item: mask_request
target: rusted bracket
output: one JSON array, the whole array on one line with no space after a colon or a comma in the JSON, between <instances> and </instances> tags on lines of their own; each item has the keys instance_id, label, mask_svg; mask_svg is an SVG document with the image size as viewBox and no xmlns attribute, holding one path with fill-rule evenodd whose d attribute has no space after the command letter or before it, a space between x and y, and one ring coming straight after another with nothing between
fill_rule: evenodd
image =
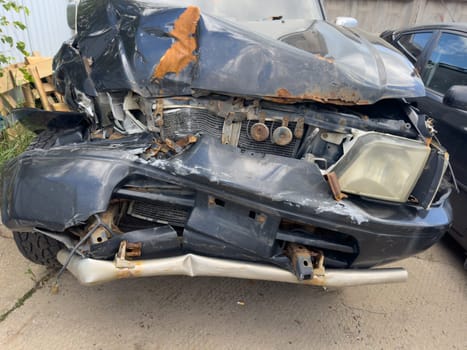
<instances>
[{"instance_id":1,"label":"rusted bracket","mask_svg":"<svg viewBox=\"0 0 467 350\"><path fill-rule=\"evenodd\" d=\"M172 140L168 138L167 137L164 141L168 148L172 150L177 154L181 152L183 148L181 147L176 143Z\"/></svg>"},{"instance_id":2,"label":"rusted bracket","mask_svg":"<svg viewBox=\"0 0 467 350\"><path fill-rule=\"evenodd\" d=\"M319 280L325 277L324 261L324 256L322 252L318 251L313 251L299 244L293 243L288 243L286 250L286 254L291 260L294 271L296 275L299 280Z\"/></svg>"},{"instance_id":3,"label":"rusted bracket","mask_svg":"<svg viewBox=\"0 0 467 350\"><path fill-rule=\"evenodd\" d=\"M135 264L127 259L127 257L141 257L142 242L136 243L131 243L124 240L120 242L120 246L118 251L115 257L115 266L118 268L134 268Z\"/></svg>"},{"instance_id":4,"label":"rusted bracket","mask_svg":"<svg viewBox=\"0 0 467 350\"><path fill-rule=\"evenodd\" d=\"M245 112L230 112L225 119L223 127L222 136L222 144L229 144L235 146L237 145L239 140L241 129L242 120L246 120L247 116Z\"/></svg>"},{"instance_id":5,"label":"rusted bracket","mask_svg":"<svg viewBox=\"0 0 467 350\"><path fill-rule=\"evenodd\" d=\"M164 109L164 104L163 99L157 99L155 104L153 108L154 108L154 111L152 115L148 118L147 123L148 130L152 132L156 132L160 130L158 129L164 125L163 115Z\"/></svg>"},{"instance_id":6,"label":"rusted bracket","mask_svg":"<svg viewBox=\"0 0 467 350\"><path fill-rule=\"evenodd\" d=\"M294 130L294 134L295 138L300 139L303 137L304 133L304 128L305 122L304 118L299 118L296 123L295 129Z\"/></svg>"},{"instance_id":7,"label":"rusted bracket","mask_svg":"<svg viewBox=\"0 0 467 350\"><path fill-rule=\"evenodd\" d=\"M185 137L176 141L176 144L183 149L184 148L189 145L192 144L196 143L198 141L198 137L194 135L189 135Z\"/></svg>"},{"instance_id":8,"label":"rusted bracket","mask_svg":"<svg viewBox=\"0 0 467 350\"><path fill-rule=\"evenodd\" d=\"M287 246L287 254L292 261L292 265L296 275L299 280L309 280L313 278L313 265L310 251L304 247L300 245L292 243Z\"/></svg>"},{"instance_id":9,"label":"rusted bracket","mask_svg":"<svg viewBox=\"0 0 467 350\"><path fill-rule=\"evenodd\" d=\"M146 160L150 160L151 158L160 156L162 157L166 156L167 157L182 152L188 145L196 143L198 141L198 137L194 135L189 135L187 136L176 141L176 142L168 138L163 141L158 139L154 139L152 145L143 153L142 157Z\"/></svg>"},{"instance_id":10,"label":"rusted bracket","mask_svg":"<svg viewBox=\"0 0 467 350\"><path fill-rule=\"evenodd\" d=\"M342 193L340 185L337 176L335 172L331 172L326 175L326 178L329 184L335 200L340 201L343 199L348 198L347 194Z\"/></svg>"}]
</instances>

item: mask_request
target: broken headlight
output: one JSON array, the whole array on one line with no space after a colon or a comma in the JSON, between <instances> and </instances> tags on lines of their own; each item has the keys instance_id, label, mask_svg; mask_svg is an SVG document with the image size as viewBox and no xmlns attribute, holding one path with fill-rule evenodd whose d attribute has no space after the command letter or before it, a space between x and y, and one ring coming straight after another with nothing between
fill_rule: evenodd
<instances>
[{"instance_id":1,"label":"broken headlight","mask_svg":"<svg viewBox=\"0 0 467 350\"><path fill-rule=\"evenodd\" d=\"M430 147L419 141L404 138L375 132L357 132L351 141L344 145L344 156L330 169L336 173L343 192L355 194L378 199L403 203L407 201L423 170L430 153Z\"/></svg>"}]
</instances>

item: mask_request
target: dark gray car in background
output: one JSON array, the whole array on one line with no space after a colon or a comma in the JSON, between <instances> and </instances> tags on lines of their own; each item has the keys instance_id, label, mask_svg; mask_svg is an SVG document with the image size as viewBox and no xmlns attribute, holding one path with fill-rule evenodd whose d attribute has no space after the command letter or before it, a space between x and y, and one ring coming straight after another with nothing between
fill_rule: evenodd
<instances>
[{"instance_id":1,"label":"dark gray car in background","mask_svg":"<svg viewBox=\"0 0 467 350\"><path fill-rule=\"evenodd\" d=\"M418 26L394 31L387 31L381 34L382 37L396 47L410 59L420 73L426 88L426 96L410 99L424 114L433 119L437 132L436 136L449 152L452 166L459 191L451 196L454 214L454 222L449 234L467 250L467 96L467 23L456 23L454 24L438 24Z\"/></svg>"}]
</instances>

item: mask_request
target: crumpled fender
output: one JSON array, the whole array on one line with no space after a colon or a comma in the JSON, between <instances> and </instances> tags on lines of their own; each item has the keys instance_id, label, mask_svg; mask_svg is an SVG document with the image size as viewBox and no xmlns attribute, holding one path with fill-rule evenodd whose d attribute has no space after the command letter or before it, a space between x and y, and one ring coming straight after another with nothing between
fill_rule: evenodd
<instances>
[{"instance_id":1,"label":"crumpled fender","mask_svg":"<svg viewBox=\"0 0 467 350\"><path fill-rule=\"evenodd\" d=\"M2 219L8 227L18 230L27 230L33 227L41 227L56 231L60 231L85 221L93 214L105 211L114 191L120 183L133 176L139 175L192 188L206 190L213 189L224 195L229 191L258 201L282 203L289 201L298 205L316 204L332 200L331 193L316 165L294 159L262 154L258 155L244 154L238 149L229 146L219 145L216 140L209 137L203 137L198 143L181 154L169 160L157 160L145 165L141 159L123 145L114 144L108 147L85 144L65 146L48 150L35 150L26 152L7 164L3 170L3 198Z\"/></svg>"},{"instance_id":2,"label":"crumpled fender","mask_svg":"<svg viewBox=\"0 0 467 350\"><path fill-rule=\"evenodd\" d=\"M64 146L47 150L35 150L26 152L8 163L3 170L3 199L2 218L7 226L13 229L26 230L37 226L59 231L83 222L92 215L106 210L113 193L125 180L135 176L141 176L158 181L163 181L229 199L247 206L274 213L299 221L333 229L345 228L346 232L363 230L371 223L382 232L390 225L406 226L401 233L411 231L428 232L435 226L449 225L450 211L436 213L437 209L424 211L424 221L420 220L417 209L403 206L391 206L394 211L393 216L387 216L388 205L362 201L358 204L350 200L338 202L333 199L331 190L315 164L295 159L263 154L243 153L239 149L226 145L220 145L217 140L204 135L195 145L169 160L154 160L148 164L135 154L140 150L131 149L122 142L109 142L108 146L100 145L96 147L92 143Z\"/></svg>"},{"instance_id":3,"label":"crumpled fender","mask_svg":"<svg viewBox=\"0 0 467 350\"><path fill-rule=\"evenodd\" d=\"M79 7L78 33L72 42L65 43L54 60L55 79L58 90L66 95L71 85L91 96L100 92L119 91L132 91L144 97L176 96L209 93L258 98L284 103L315 101L339 104L372 104L382 99L421 96L425 94L423 83L408 60L388 45L376 39L369 40L358 34L317 20L303 36L315 38L310 42L318 42L307 51L274 39L262 36L229 22L200 12L199 7L171 8L166 5L128 0L82 0ZM287 40L291 43L297 41L292 37Z\"/></svg>"},{"instance_id":4,"label":"crumpled fender","mask_svg":"<svg viewBox=\"0 0 467 350\"><path fill-rule=\"evenodd\" d=\"M111 195L116 185L130 173L130 167L123 162L104 160L80 158L73 154L73 149L69 148L65 151L52 151L36 150L26 152L6 165L3 170L2 220L5 225L13 230L24 231L31 230L34 226L60 232L69 227L85 222L92 214L105 211L108 206Z\"/></svg>"},{"instance_id":5,"label":"crumpled fender","mask_svg":"<svg viewBox=\"0 0 467 350\"><path fill-rule=\"evenodd\" d=\"M403 205L392 205L355 199L348 199L338 202L333 199L331 191L316 165L295 159L262 154L244 153L234 147L219 144L216 139L204 136L195 144L170 160L154 160L150 163L143 162L136 154L145 150L144 146L139 150L121 140L95 146L91 143L58 147L46 151L40 150L29 151L7 164L3 170L2 219L5 225L15 231L29 231L35 227L61 232L70 227L85 222L91 215L106 211L113 194L128 180L137 176L175 184L199 192L205 199L208 195L263 213L273 218L289 220L351 235L357 239L360 253L353 265L363 267L386 262L405 257L427 248L439 239L448 228L452 219L449 202L445 200L438 206L425 210ZM196 204L188 223L196 227L214 218L207 218L202 206Z\"/></svg>"}]
</instances>

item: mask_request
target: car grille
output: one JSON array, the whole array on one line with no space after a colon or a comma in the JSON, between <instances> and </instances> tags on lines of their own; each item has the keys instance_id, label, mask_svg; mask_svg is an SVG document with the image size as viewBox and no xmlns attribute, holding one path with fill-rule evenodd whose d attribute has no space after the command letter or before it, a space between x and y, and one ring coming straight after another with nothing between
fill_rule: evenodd
<instances>
[{"instance_id":1,"label":"car grille","mask_svg":"<svg viewBox=\"0 0 467 350\"><path fill-rule=\"evenodd\" d=\"M162 129L163 136L174 139L191 134L199 133L209 135L221 141L224 119L204 109L186 108L181 108L164 114L164 123ZM242 150L275 155L286 157L294 157L299 145L299 140L294 138L291 143L285 146L280 146L272 143L269 139L262 142L257 142L250 137L248 131L255 121L243 121L242 123L238 146ZM276 122L266 121L265 123L272 134L275 129L281 126L281 122ZM295 126L295 122L289 122L289 129L294 130Z\"/></svg>"},{"instance_id":2,"label":"car grille","mask_svg":"<svg viewBox=\"0 0 467 350\"><path fill-rule=\"evenodd\" d=\"M185 208L185 207L163 203L153 202L151 203L139 201L132 201L128 208L127 215L140 219L161 224L168 224L183 227L188 219L189 213L189 209Z\"/></svg>"},{"instance_id":3,"label":"car grille","mask_svg":"<svg viewBox=\"0 0 467 350\"><path fill-rule=\"evenodd\" d=\"M294 138L291 143L285 146L280 146L273 143L269 139L262 142L258 142L252 139L249 135L249 130L255 122L249 121L243 121L242 124L238 147L242 149L261 153L277 155L287 157L293 157L295 154L299 145L298 144L298 139ZM265 124L269 129L271 135L275 129L281 126L281 123L276 122L266 121ZM294 131L295 123L289 123L289 127Z\"/></svg>"}]
</instances>

